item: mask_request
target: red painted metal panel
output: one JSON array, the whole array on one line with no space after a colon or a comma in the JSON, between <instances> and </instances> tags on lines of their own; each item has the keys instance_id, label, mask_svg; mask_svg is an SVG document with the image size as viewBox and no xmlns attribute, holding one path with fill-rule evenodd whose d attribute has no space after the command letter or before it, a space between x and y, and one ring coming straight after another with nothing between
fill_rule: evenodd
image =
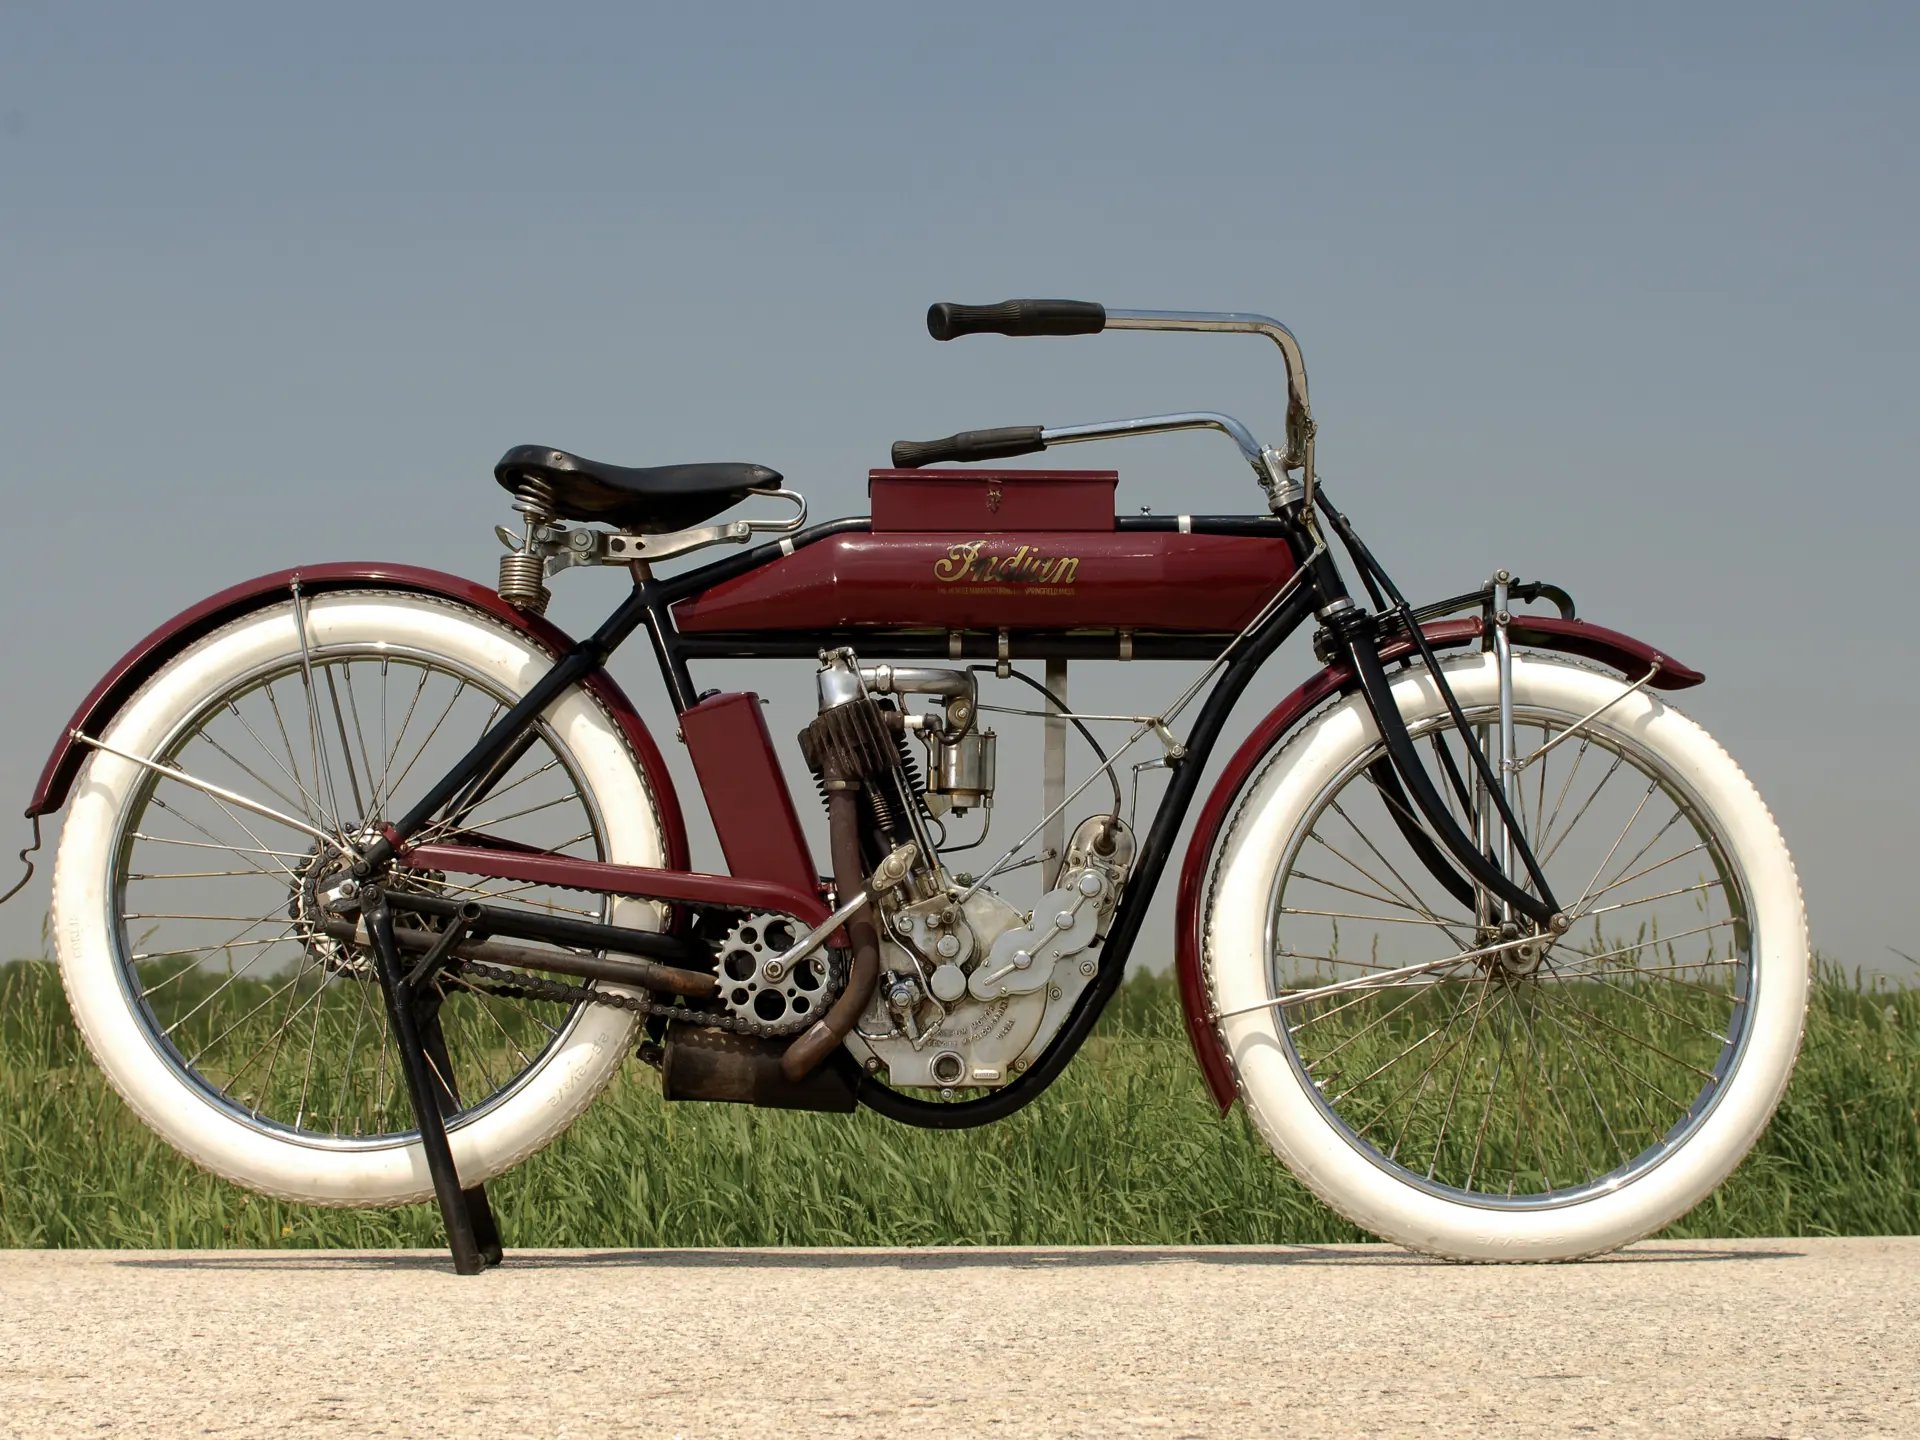
<instances>
[{"instance_id":1,"label":"red painted metal panel","mask_svg":"<svg viewBox=\"0 0 1920 1440\"><path fill-rule=\"evenodd\" d=\"M790 914L811 926L825 920L829 913L820 897L762 880L612 864L559 855L433 843L412 847L401 852L403 862L413 867L688 904L725 906Z\"/></svg>"},{"instance_id":2,"label":"red painted metal panel","mask_svg":"<svg viewBox=\"0 0 1920 1440\"><path fill-rule=\"evenodd\" d=\"M1232 1070L1211 1019L1202 966L1202 896L1206 874L1230 806L1258 764L1302 718L1353 682L1352 668L1338 664L1321 671L1291 693L1261 721L1228 761L1195 824L1180 876L1175 921L1175 966L1187 1032L1204 1076L1223 1114L1237 1096ZM1638 640L1588 622L1516 615L1512 632L1517 643L1596 659L1637 680L1659 659L1662 668L1651 684L1672 690L1701 683L1705 676ZM1437 651L1479 642L1483 623L1478 617L1424 626L1425 638ZM1382 659L1396 660L1413 650L1410 640L1404 639L1381 646Z\"/></svg>"},{"instance_id":3,"label":"red painted metal panel","mask_svg":"<svg viewBox=\"0 0 1920 1440\"><path fill-rule=\"evenodd\" d=\"M875 469L868 475L873 532L977 531L1113 531L1117 471L1030 471L955 469L899 470Z\"/></svg>"},{"instance_id":4,"label":"red painted metal panel","mask_svg":"<svg viewBox=\"0 0 1920 1440\"><path fill-rule=\"evenodd\" d=\"M170 659L198 639L241 615L284 598L297 577L306 595L344 589L379 589L430 594L467 604L520 630L556 656L571 648L572 639L546 619L515 610L490 587L449 574L407 565L351 562L304 567L258 577L217 593L164 623L127 652L81 702L47 762L26 814L34 818L61 809L86 752L70 738L74 729L96 736L139 688ZM657 744L627 696L607 672L599 670L584 683L621 725L658 804L665 833L666 858L674 869L688 864L687 836L678 797Z\"/></svg>"},{"instance_id":5,"label":"red painted metal panel","mask_svg":"<svg viewBox=\"0 0 1920 1440\"><path fill-rule=\"evenodd\" d=\"M730 871L736 876L767 880L810 893L817 889L819 877L755 693L735 693L716 696L681 713L681 729Z\"/></svg>"},{"instance_id":6,"label":"red painted metal panel","mask_svg":"<svg viewBox=\"0 0 1920 1440\"><path fill-rule=\"evenodd\" d=\"M1649 645L1621 633L1583 621L1516 614L1509 631L1513 644L1574 654L1613 667L1638 680L1658 661L1661 668L1649 683L1654 689L1686 689L1704 682L1705 675ZM1477 638L1479 622L1476 618L1474 634Z\"/></svg>"},{"instance_id":7,"label":"red painted metal panel","mask_svg":"<svg viewBox=\"0 0 1920 1440\"><path fill-rule=\"evenodd\" d=\"M1243 628L1294 569L1287 543L1277 538L1148 532L1035 532L1012 534L846 534L816 542L676 606L675 620L682 631L780 631L855 628L1054 630L1084 628L1172 633L1231 634Z\"/></svg>"}]
</instances>

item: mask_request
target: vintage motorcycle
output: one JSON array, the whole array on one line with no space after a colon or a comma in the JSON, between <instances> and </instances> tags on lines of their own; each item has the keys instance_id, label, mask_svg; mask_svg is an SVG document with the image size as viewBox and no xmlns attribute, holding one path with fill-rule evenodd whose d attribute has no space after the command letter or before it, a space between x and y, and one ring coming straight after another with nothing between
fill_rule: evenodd
<instances>
[{"instance_id":1,"label":"vintage motorcycle","mask_svg":"<svg viewBox=\"0 0 1920 1440\"><path fill-rule=\"evenodd\" d=\"M1786 1086L1803 1023L1809 950L1799 882L1770 811L1728 754L1662 697L1704 677L1650 645L1579 619L1560 588L1509 576L1433 605L1411 606L1316 480L1306 369L1293 334L1262 315L1111 310L1078 301L932 306L933 338L1194 330L1267 336L1287 363L1285 443L1268 448L1231 416L1191 412L1061 428L1013 427L900 444L870 480L871 516L806 526L806 503L772 469L742 463L621 468L535 445L511 449L494 471L519 511L495 589L404 565L320 564L235 585L159 627L99 682L57 744L26 813L68 812L55 866L52 927L74 1014L97 1060L137 1114L188 1157L241 1185L303 1203L379 1207L437 1197L462 1273L501 1256L483 1185L559 1135L635 1047L670 1098L881 1114L913 1126L969 1127L1012 1115L1061 1074L1114 994L1230 712L1280 643L1310 621L1321 668L1254 726L1201 802L1179 874L1175 963L1193 1051L1223 1111L1238 1097L1274 1153L1323 1200L1366 1229L1423 1252L1475 1260L1566 1259L1609 1250L1663 1226L1707 1196L1754 1143ZM1265 496L1260 514L1116 516L1114 472L920 468L1190 428L1224 432ZM798 739L829 816L830 874L819 874L755 694L700 691L693 665L749 657L817 657L818 713ZM696 873L660 748L602 665L639 628L650 641L730 874ZM1072 660L1205 662L1200 678L1138 714L1076 712L1066 686ZM1003 847L992 841L998 732L1028 721L1042 751L1040 820ZM542 617L554 575L624 566L633 589L593 635L575 642ZM1068 744L1088 746L1090 773L1069 791ZM749 546L663 575L665 561ZM713 523L738 503L782 510Z\"/></svg>"}]
</instances>

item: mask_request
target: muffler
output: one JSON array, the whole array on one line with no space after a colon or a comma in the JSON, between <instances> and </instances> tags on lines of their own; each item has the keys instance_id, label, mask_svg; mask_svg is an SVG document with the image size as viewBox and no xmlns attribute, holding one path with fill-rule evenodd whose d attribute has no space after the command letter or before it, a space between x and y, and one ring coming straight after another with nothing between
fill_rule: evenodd
<instances>
[{"instance_id":1,"label":"muffler","mask_svg":"<svg viewBox=\"0 0 1920 1440\"><path fill-rule=\"evenodd\" d=\"M671 1101L716 1101L794 1110L849 1113L856 1108L855 1094L837 1066L818 1066L797 1080L788 1078L780 1064L787 1042L676 1024L669 1029L661 1060L663 1097Z\"/></svg>"}]
</instances>

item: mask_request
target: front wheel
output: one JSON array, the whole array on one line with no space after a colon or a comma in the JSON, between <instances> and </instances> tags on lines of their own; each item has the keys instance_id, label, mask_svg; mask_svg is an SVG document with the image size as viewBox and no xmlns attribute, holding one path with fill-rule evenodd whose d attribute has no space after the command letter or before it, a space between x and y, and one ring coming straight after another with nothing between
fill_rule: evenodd
<instances>
[{"instance_id":1,"label":"front wheel","mask_svg":"<svg viewBox=\"0 0 1920 1440\"><path fill-rule=\"evenodd\" d=\"M377 978L365 952L325 935L316 892L343 871L343 849L409 809L554 663L541 647L476 610L432 597L390 592L344 592L268 605L199 640L161 670L117 715L102 741L123 754L158 760L199 785L96 751L77 782L54 869L53 930L73 1014L102 1069L136 1113L181 1152L217 1174L268 1194L315 1204L384 1206L428 1197L432 1189ZM429 1054L446 1095L448 1134L462 1179L471 1184L498 1174L559 1134L621 1063L636 1017L610 1005L505 995L451 977L435 984ZM423 832L424 838L482 840L644 867L664 864L659 812L616 719L578 687L552 704L484 790L466 792ZM656 928L656 907L551 888L396 867L387 888Z\"/></svg>"},{"instance_id":2,"label":"front wheel","mask_svg":"<svg viewBox=\"0 0 1920 1440\"><path fill-rule=\"evenodd\" d=\"M1204 956L1218 1027L1249 1114L1276 1154L1320 1197L1363 1228L1420 1251L1469 1260L1560 1260L1604 1252L1659 1229L1708 1196L1753 1145L1785 1089L1801 1033L1808 983L1808 939L1800 887L1777 825L1744 773L1703 730L1653 695L1563 661L1520 656L1513 666L1517 777L1508 799L1571 927L1538 937L1487 897L1435 875L1363 698L1335 704L1277 749L1241 795L1214 862ZM1394 676L1394 700L1461 825L1499 854L1497 819L1476 786L1454 783L1438 757L1455 725L1426 670ZM1446 673L1468 722L1489 743L1498 718L1498 678L1490 656L1450 665Z\"/></svg>"}]
</instances>

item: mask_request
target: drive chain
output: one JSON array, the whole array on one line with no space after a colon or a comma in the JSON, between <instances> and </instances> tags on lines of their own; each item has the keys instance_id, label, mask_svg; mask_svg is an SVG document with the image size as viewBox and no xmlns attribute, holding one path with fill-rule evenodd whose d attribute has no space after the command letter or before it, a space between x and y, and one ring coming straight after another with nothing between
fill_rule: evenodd
<instances>
[{"instance_id":1,"label":"drive chain","mask_svg":"<svg viewBox=\"0 0 1920 1440\"><path fill-rule=\"evenodd\" d=\"M509 998L546 1000L566 1004L581 1003L598 1004L623 1009L644 1016L659 1015L667 1020L766 1038L788 1033L788 1029L749 1017L723 1012L711 1012L661 1002L654 998L562 982L483 962L455 959L448 963L445 971L475 989ZM836 975L842 968L834 965Z\"/></svg>"}]
</instances>

